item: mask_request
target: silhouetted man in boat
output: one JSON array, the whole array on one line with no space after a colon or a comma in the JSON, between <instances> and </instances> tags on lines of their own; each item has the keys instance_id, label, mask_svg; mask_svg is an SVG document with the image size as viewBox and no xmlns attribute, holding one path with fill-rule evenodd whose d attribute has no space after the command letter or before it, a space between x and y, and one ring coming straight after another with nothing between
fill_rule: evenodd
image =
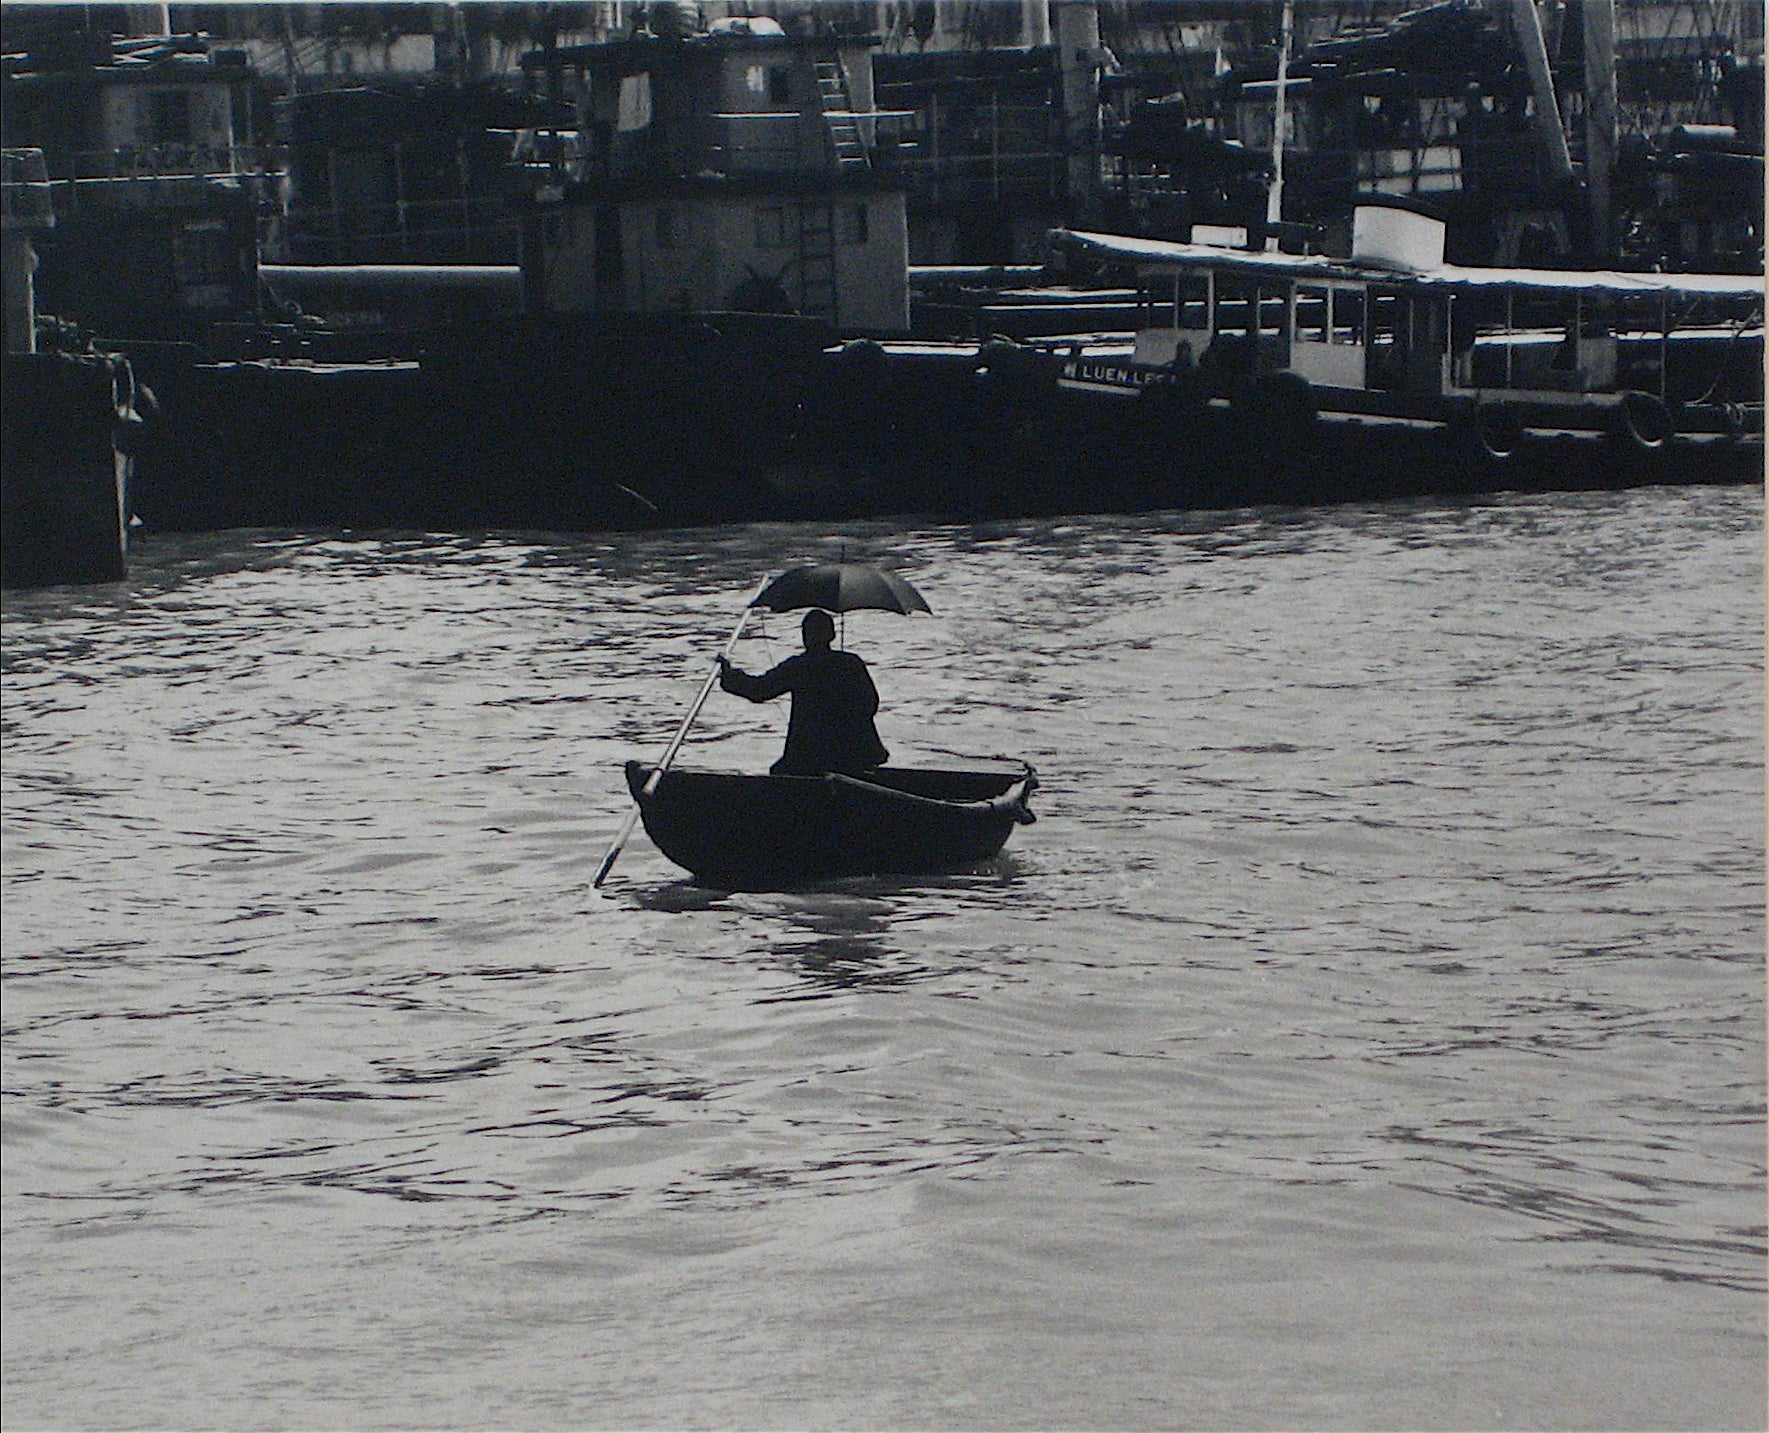
<instances>
[{"instance_id":1,"label":"silhouetted man in boat","mask_svg":"<svg viewBox=\"0 0 1769 1433\"><path fill-rule=\"evenodd\" d=\"M770 768L774 775L819 775L831 772L857 774L883 764L889 757L873 725L879 698L865 663L852 652L831 649L836 627L828 612L812 609L803 619L801 630L805 649L761 675L748 675L721 656L721 689L759 704L791 692L791 712L783 756Z\"/></svg>"}]
</instances>

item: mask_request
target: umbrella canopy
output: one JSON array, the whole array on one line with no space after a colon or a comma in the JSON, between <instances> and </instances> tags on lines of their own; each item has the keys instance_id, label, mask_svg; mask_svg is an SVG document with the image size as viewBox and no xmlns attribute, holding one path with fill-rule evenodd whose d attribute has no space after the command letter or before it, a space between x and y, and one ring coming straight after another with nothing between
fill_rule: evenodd
<instances>
[{"instance_id":1,"label":"umbrella canopy","mask_svg":"<svg viewBox=\"0 0 1769 1433\"><path fill-rule=\"evenodd\" d=\"M833 612L845 612L861 609L877 609L906 614L919 611L932 614L928 603L910 583L886 571L866 564L837 563L806 566L788 570L772 580L749 605L779 612L803 608L819 608Z\"/></svg>"}]
</instances>

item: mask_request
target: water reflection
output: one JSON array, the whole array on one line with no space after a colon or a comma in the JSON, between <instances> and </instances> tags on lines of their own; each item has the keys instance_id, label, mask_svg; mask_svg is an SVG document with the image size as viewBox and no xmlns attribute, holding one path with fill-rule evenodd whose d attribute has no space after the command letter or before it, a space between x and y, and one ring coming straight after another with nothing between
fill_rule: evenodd
<instances>
[{"instance_id":1,"label":"water reflection","mask_svg":"<svg viewBox=\"0 0 1769 1433\"><path fill-rule=\"evenodd\" d=\"M701 885L693 880L679 880L660 886L631 886L621 893L629 895L633 902L642 909L670 913L711 910L727 903L732 893ZM622 889L615 884L614 890L619 893Z\"/></svg>"},{"instance_id":2,"label":"water reflection","mask_svg":"<svg viewBox=\"0 0 1769 1433\"><path fill-rule=\"evenodd\" d=\"M860 989L884 990L935 977L940 971L908 959L885 938L888 929L883 922L867 922L867 929L834 933L820 932L814 924L809 935L789 933L775 940L769 953L775 962L805 982L808 988L759 998L757 1004L824 998Z\"/></svg>"}]
</instances>

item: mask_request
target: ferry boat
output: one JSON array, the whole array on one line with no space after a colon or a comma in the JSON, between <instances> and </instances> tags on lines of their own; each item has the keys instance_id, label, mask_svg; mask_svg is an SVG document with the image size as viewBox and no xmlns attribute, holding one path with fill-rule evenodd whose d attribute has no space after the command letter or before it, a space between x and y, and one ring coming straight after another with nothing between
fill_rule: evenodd
<instances>
[{"instance_id":1,"label":"ferry boat","mask_svg":"<svg viewBox=\"0 0 1769 1433\"><path fill-rule=\"evenodd\" d=\"M1132 341L1033 343L1058 362L1056 385L1072 397L1130 400L1170 413L1169 433L1189 445L1225 429L1241 453L1280 459L1351 458L1398 435L1411 434L1415 449L1458 466L1468 479L1489 485L1521 460L1584 446L1590 482L1760 475L1762 461L1764 280L1761 276L1475 268L1445 264L1442 221L1406 208L1370 205L1356 210L1351 256L1344 259L1065 230L1053 233L1054 246L1107 270L1132 272L1139 288L1139 320Z\"/></svg>"}]
</instances>

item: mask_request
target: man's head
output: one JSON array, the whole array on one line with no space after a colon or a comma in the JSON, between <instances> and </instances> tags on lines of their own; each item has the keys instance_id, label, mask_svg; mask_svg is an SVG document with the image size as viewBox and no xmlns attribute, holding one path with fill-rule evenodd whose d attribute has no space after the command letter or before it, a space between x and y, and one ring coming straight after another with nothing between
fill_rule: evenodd
<instances>
[{"instance_id":1,"label":"man's head","mask_svg":"<svg viewBox=\"0 0 1769 1433\"><path fill-rule=\"evenodd\" d=\"M835 624L828 612L818 609L808 611L802 621L801 630L804 647L808 650L828 649L835 637Z\"/></svg>"}]
</instances>

